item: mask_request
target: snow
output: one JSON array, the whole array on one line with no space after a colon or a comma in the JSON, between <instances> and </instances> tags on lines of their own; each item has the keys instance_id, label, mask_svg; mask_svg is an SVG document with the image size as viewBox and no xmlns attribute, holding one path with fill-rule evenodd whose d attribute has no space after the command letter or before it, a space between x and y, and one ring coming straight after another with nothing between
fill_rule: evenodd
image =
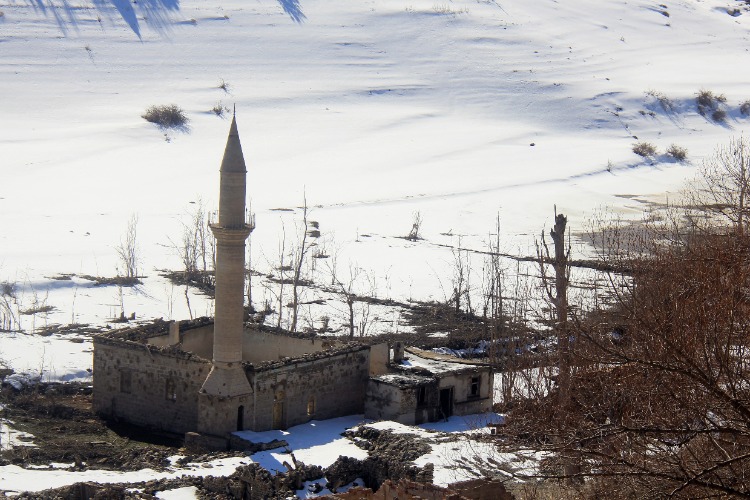
<instances>
[{"instance_id":1,"label":"snow","mask_svg":"<svg viewBox=\"0 0 750 500\"><path fill-rule=\"evenodd\" d=\"M296 496L301 499L310 498L314 498L320 496L333 494L334 492L323 486L327 484L327 480L324 478L314 481L306 481L303 488L296 491ZM343 493L356 486L364 487L364 479L358 478L351 483L342 486L336 489L335 493ZM316 493L313 491L318 487L322 489Z\"/></svg>"},{"instance_id":2,"label":"snow","mask_svg":"<svg viewBox=\"0 0 750 500\"><path fill-rule=\"evenodd\" d=\"M430 359L422 357L410 352L405 359L401 362L400 366L409 369L417 368L429 370L431 373L436 374L448 373L459 370L472 368L472 364L436 359Z\"/></svg>"},{"instance_id":3,"label":"snow","mask_svg":"<svg viewBox=\"0 0 750 500\"><path fill-rule=\"evenodd\" d=\"M78 482L117 483L133 483L158 479L169 479L178 478L184 475L191 476L224 476L231 475L239 465L250 463L250 459L239 457L233 457L213 460L205 463L190 463L182 467L173 467L165 471L156 471L148 468L136 471L129 471L125 472L93 469L82 471L69 471L56 469L48 470L27 469L14 465L0 466L0 491L11 493L19 493L25 491L37 492L47 489L56 488Z\"/></svg>"},{"instance_id":4,"label":"snow","mask_svg":"<svg viewBox=\"0 0 750 500\"><path fill-rule=\"evenodd\" d=\"M648 2L454 1L441 8L430 1L373 0L369 2L240 2L142 2L118 9L118 4L83 0L74 6L61 0L43 4L15 1L3 7L1 76L7 97L0 120L4 133L0 216L6 225L0 237L0 279L18 284L23 305L44 301L57 309L41 317L20 317L24 330L48 322L106 324L122 310L146 318L180 319L212 312L211 301L189 290L190 311L181 290L157 275L156 269L181 267L174 246L199 198L206 208L216 207L219 163L229 123L209 111L216 103L235 104L250 175L249 192L258 225L252 237L255 268L266 273L276 266L282 223L290 243L300 212L277 212L275 208L297 208L306 192L312 218L320 222L326 253L337 256L339 272L351 266L363 270L356 288L394 299L442 300L450 296L451 253L443 244L483 249L499 211L504 251L532 255L534 237L550 223L553 203L568 216L573 232L584 230L587 218L603 207L622 216L637 216L645 203L675 192L716 145L741 132L748 122L736 109L746 99L748 15L728 16L725 1L678 0L669 4L667 18ZM143 285L134 289L92 285L79 275L113 276L117 271L116 248L132 214L137 214ZM147 106L173 102L183 107L190 119L189 132L163 132L139 118ZM729 120L722 126L698 114L693 104L694 94L703 87L728 96ZM678 164L662 155L648 162L629 151L636 135L664 150L672 141L689 149L690 164ZM327 310L309 307L310 324L328 314L333 328L345 332L345 305L330 297ZM369 331L398 329L398 311L378 310ZM397 238L407 233L416 210L423 216L422 241L412 242ZM646 91L661 92L674 102L674 112L665 112ZM257 282L256 302L271 299L271 293ZM52 279L61 273L78 273L69 282ZM229 82L229 93L217 88L221 80ZM573 251L588 251L578 242ZM482 266L474 257L474 273Z\"/></svg>"},{"instance_id":5,"label":"snow","mask_svg":"<svg viewBox=\"0 0 750 500\"><path fill-rule=\"evenodd\" d=\"M203 1L119 2L49 0L42 2L12 0L3 5L0 20L0 80L3 84L0 184L0 283L16 284L16 297L9 302L15 330L33 331L54 324L84 323L103 327L122 312L142 318L183 319L212 313L212 302L194 290L171 285L156 270L181 268L175 245L199 200L207 209L217 206L218 170L229 124L209 111L215 104L235 105L249 173L249 194L258 225L252 236L254 266L262 273L274 272L282 233L290 247L298 228L303 192L323 235L319 243L332 257L317 264L316 279L328 284L331 270L362 269L354 283L355 291L398 300L445 300L451 296L454 259L448 244L483 250L499 213L502 252L533 256L535 237L550 226L553 208L567 215L572 233L584 232L592 215L603 212L632 219L651 203L671 199L715 148L747 129L748 121L737 109L748 97L750 11L730 0L673 0L666 9L648 1L456 0L440 6L431 0L307 1ZM91 341L82 334L33 335L0 332L0 363L43 380L90 380ZM137 214L142 285L131 288L96 286L81 275L114 276L118 270L117 248L132 214ZM347 306L335 295L306 289L303 300L324 299L326 304L304 307L302 324L319 327L327 315L332 329L346 333ZM139 117L149 105L178 103L191 119L187 132L162 131ZM356 334L406 330L399 307L373 306L367 323ZM693 99L700 88L727 95L728 119L719 124L698 114ZM635 140L653 142L662 153L672 142L689 149L688 163L678 163L661 154L648 161L630 151ZM318 445L308 436L296 456L327 463L335 454L322 438ZM257 306L273 299L273 286L258 277L253 294ZM421 241L405 241L416 211L422 215ZM277 470L286 457L270 450L261 459ZM675 106L667 112L646 91L662 92ZM480 282L481 256L470 255L474 286ZM508 281L530 269L507 262ZM586 255L592 251L574 235L573 254ZM43 304L55 309L26 316L19 312ZM2 468L0 476L11 482L17 469ZM727 15L727 5L744 9L739 17ZM44 481L26 477L25 484L44 486ZM356 316L365 319L366 309L358 302ZM217 88L221 80L229 82L229 93ZM56 279L62 273L77 275L67 280Z\"/></svg>"},{"instance_id":6,"label":"snow","mask_svg":"<svg viewBox=\"0 0 750 500\"><path fill-rule=\"evenodd\" d=\"M198 492L197 488L193 486L178 488L170 490L163 491L161 492L157 492L155 496L158 498L166 500L176 500L195 499L199 498L197 494Z\"/></svg>"},{"instance_id":7,"label":"snow","mask_svg":"<svg viewBox=\"0 0 750 500\"><path fill-rule=\"evenodd\" d=\"M286 463L293 468L293 463L289 451L293 453L296 459L308 465L318 465L324 468L334 463L339 456L347 456L360 459L367 458L367 452L358 447L351 441L341 436L346 429L360 424L363 420L362 414L319 421L315 420L284 430L279 430L260 432L247 431L235 432L235 435L250 442L265 443L277 440L285 440L288 444L288 448L282 451L272 450L257 452L251 456L252 460L271 472L284 472L288 470Z\"/></svg>"},{"instance_id":8,"label":"snow","mask_svg":"<svg viewBox=\"0 0 750 500\"><path fill-rule=\"evenodd\" d=\"M32 434L16 430L12 428L13 421L4 419L0 419L0 450L8 450L20 446L28 446L33 447L37 445L32 442L34 437Z\"/></svg>"},{"instance_id":9,"label":"snow","mask_svg":"<svg viewBox=\"0 0 750 500\"><path fill-rule=\"evenodd\" d=\"M17 373L29 375L14 375L6 377L6 381L19 389L24 385L28 385L29 378L45 382L68 381L91 382L92 352L93 348L91 338L73 334L44 336L14 332L0 332L0 364L11 366Z\"/></svg>"}]
</instances>

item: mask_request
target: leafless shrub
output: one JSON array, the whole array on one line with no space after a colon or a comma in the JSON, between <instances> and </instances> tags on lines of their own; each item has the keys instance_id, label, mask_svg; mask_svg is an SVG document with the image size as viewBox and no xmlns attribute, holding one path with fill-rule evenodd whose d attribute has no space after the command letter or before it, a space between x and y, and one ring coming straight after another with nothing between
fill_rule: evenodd
<instances>
[{"instance_id":1,"label":"leafless shrub","mask_svg":"<svg viewBox=\"0 0 750 500\"><path fill-rule=\"evenodd\" d=\"M750 115L750 100L747 100L740 105L740 111L743 116L747 116Z\"/></svg>"},{"instance_id":2,"label":"leafless shrub","mask_svg":"<svg viewBox=\"0 0 750 500\"><path fill-rule=\"evenodd\" d=\"M224 106L222 102L220 100L211 110L216 116L223 117L225 113L229 113L231 111L228 107Z\"/></svg>"},{"instance_id":3,"label":"leafless shrub","mask_svg":"<svg viewBox=\"0 0 750 500\"><path fill-rule=\"evenodd\" d=\"M421 215L419 211L414 211L413 215L412 227L405 239L412 241L416 241L422 239L420 232L422 223L422 219Z\"/></svg>"},{"instance_id":4,"label":"leafless shrub","mask_svg":"<svg viewBox=\"0 0 750 500\"><path fill-rule=\"evenodd\" d=\"M675 144L671 144L666 152L668 155L681 162L686 160L688 152L686 148L679 146Z\"/></svg>"},{"instance_id":5,"label":"leafless shrub","mask_svg":"<svg viewBox=\"0 0 750 500\"><path fill-rule=\"evenodd\" d=\"M646 95L654 98L660 105L665 112L674 112L674 102L661 92L653 90L646 91Z\"/></svg>"},{"instance_id":6,"label":"leafless shrub","mask_svg":"<svg viewBox=\"0 0 750 500\"><path fill-rule=\"evenodd\" d=\"M189 120L182 109L178 106L174 104L168 105L156 105L150 106L142 116L147 121L155 124L162 128L181 128L186 126Z\"/></svg>"},{"instance_id":7,"label":"leafless shrub","mask_svg":"<svg viewBox=\"0 0 750 500\"><path fill-rule=\"evenodd\" d=\"M651 157L655 155L657 151L657 148L653 144L648 142L643 141L637 143L633 145L632 150L634 153L642 157Z\"/></svg>"},{"instance_id":8,"label":"leafless shrub","mask_svg":"<svg viewBox=\"0 0 750 500\"><path fill-rule=\"evenodd\" d=\"M222 90L226 93L230 93L231 87L229 83L223 79L220 79L217 88L218 88Z\"/></svg>"},{"instance_id":9,"label":"leafless shrub","mask_svg":"<svg viewBox=\"0 0 750 500\"><path fill-rule=\"evenodd\" d=\"M718 109L714 110L711 116L714 121L718 122L722 122L726 119L727 115L726 111L722 109Z\"/></svg>"},{"instance_id":10,"label":"leafless shrub","mask_svg":"<svg viewBox=\"0 0 750 500\"><path fill-rule=\"evenodd\" d=\"M699 109L704 108L709 108L713 106L715 97L712 91L704 89L701 89L696 96L696 101Z\"/></svg>"},{"instance_id":11,"label":"leafless shrub","mask_svg":"<svg viewBox=\"0 0 750 500\"><path fill-rule=\"evenodd\" d=\"M701 115L705 116L711 111L712 117L715 121L721 121L726 117L726 113L718 113L719 118L713 117L718 111L722 111L719 106L727 103L727 99L726 96L722 94L715 94L711 91L706 89L701 89L696 95L696 101L698 110Z\"/></svg>"},{"instance_id":12,"label":"leafless shrub","mask_svg":"<svg viewBox=\"0 0 750 500\"><path fill-rule=\"evenodd\" d=\"M7 331L14 330L14 324L16 328L20 328L18 309L17 284L5 281L0 284L0 330Z\"/></svg>"},{"instance_id":13,"label":"leafless shrub","mask_svg":"<svg viewBox=\"0 0 750 500\"><path fill-rule=\"evenodd\" d=\"M433 12L440 15L451 15L462 14L466 14L470 11L467 6L457 10L453 9L450 5L446 4L437 4L432 7Z\"/></svg>"}]
</instances>

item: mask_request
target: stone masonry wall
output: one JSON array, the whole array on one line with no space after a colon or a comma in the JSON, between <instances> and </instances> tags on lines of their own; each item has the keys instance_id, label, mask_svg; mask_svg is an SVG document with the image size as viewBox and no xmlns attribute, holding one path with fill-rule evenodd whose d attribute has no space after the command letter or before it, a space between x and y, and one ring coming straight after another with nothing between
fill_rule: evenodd
<instances>
[{"instance_id":1,"label":"stone masonry wall","mask_svg":"<svg viewBox=\"0 0 750 500\"><path fill-rule=\"evenodd\" d=\"M176 354L140 343L94 339L94 410L105 417L121 419L137 425L179 433L195 430L197 426L198 404L198 392L211 367L209 362L200 358Z\"/></svg>"},{"instance_id":2,"label":"stone masonry wall","mask_svg":"<svg viewBox=\"0 0 750 500\"><path fill-rule=\"evenodd\" d=\"M254 419L246 424L248 428L258 431L289 427L303 423L313 419L318 420L363 413L366 389L369 371L369 348L365 346L359 349L311 360L302 360L249 373L251 384L254 388Z\"/></svg>"},{"instance_id":3,"label":"stone masonry wall","mask_svg":"<svg viewBox=\"0 0 750 500\"><path fill-rule=\"evenodd\" d=\"M453 388L453 394L454 398L453 411L453 415L466 415L491 411L492 409L492 399L493 375L489 367L478 367L477 369L456 374L453 374L441 377L439 385L439 389L448 388ZM479 396L474 397L470 396L471 381L473 377L480 377Z\"/></svg>"},{"instance_id":4,"label":"stone masonry wall","mask_svg":"<svg viewBox=\"0 0 750 500\"><path fill-rule=\"evenodd\" d=\"M393 420L408 425L413 424L414 416L413 410L407 402L406 406L402 400L403 390L397 386L384 382L379 381L374 379L370 379L367 386L367 391L364 415L366 419L381 420ZM409 390L413 391L416 389L412 388Z\"/></svg>"}]
</instances>

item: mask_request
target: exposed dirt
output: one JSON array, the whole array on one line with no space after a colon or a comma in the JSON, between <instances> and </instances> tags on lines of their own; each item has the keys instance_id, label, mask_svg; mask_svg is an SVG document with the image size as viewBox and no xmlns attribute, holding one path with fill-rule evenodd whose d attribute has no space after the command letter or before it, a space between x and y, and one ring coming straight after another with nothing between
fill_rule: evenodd
<instances>
[{"instance_id":1,"label":"exposed dirt","mask_svg":"<svg viewBox=\"0 0 750 500\"><path fill-rule=\"evenodd\" d=\"M18 392L6 386L0 392L0 402L3 406L0 417L12 422L12 428L32 434L34 446L18 446L12 449L0 451L0 464L33 465L47 465L51 462L74 464L74 468L81 470L89 467L116 470L136 470L146 467L162 469L167 465L166 458L176 453L181 441L173 436L154 436L134 427L109 424L93 414L91 400L91 387L79 384L44 384Z\"/></svg>"}]
</instances>

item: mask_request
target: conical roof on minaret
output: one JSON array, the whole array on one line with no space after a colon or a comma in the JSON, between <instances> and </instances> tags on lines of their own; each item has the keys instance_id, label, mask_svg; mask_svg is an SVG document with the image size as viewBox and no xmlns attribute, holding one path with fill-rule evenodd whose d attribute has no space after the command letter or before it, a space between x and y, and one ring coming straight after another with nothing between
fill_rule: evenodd
<instances>
[{"instance_id":1,"label":"conical roof on minaret","mask_svg":"<svg viewBox=\"0 0 750 500\"><path fill-rule=\"evenodd\" d=\"M233 115L232 121L229 133L221 166L220 171L225 172L239 172L243 173L247 172L241 145L236 122L236 117Z\"/></svg>"}]
</instances>

